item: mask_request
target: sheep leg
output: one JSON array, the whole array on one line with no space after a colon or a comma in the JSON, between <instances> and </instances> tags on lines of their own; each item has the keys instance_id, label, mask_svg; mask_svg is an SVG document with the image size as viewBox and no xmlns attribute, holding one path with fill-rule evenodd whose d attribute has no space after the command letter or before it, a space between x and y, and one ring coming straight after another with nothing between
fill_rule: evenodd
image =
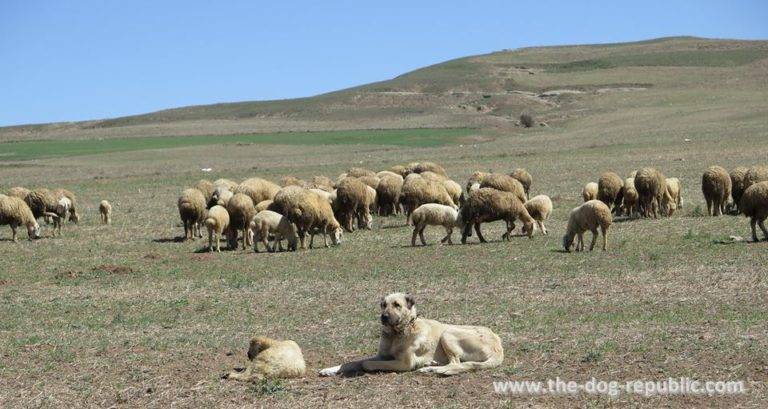
<instances>
[{"instance_id":1,"label":"sheep leg","mask_svg":"<svg viewBox=\"0 0 768 409\"><path fill-rule=\"evenodd\" d=\"M322 235L323 233L324 244L325 248L329 248L329 246L326 232L324 229Z\"/></svg>"},{"instance_id":2,"label":"sheep leg","mask_svg":"<svg viewBox=\"0 0 768 409\"><path fill-rule=\"evenodd\" d=\"M756 234L756 222L758 221L754 217L750 219L751 230L752 234L752 238L754 242L758 242L759 241Z\"/></svg>"},{"instance_id":3,"label":"sheep leg","mask_svg":"<svg viewBox=\"0 0 768 409\"><path fill-rule=\"evenodd\" d=\"M480 229L480 223L475 223L474 226L476 232L480 241L480 242L485 243L487 242L485 238L483 236Z\"/></svg>"},{"instance_id":4,"label":"sheep leg","mask_svg":"<svg viewBox=\"0 0 768 409\"><path fill-rule=\"evenodd\" d=\"M608 246L607 242L608 240L608 228L603 226L601 226L601 230L603 237L603 251L606 251Z\"/></svg>"},{"instance_id":5,"label":"sheep leg","mask_svg":"<svg viewBox=\"0 0 768 409\"><path fill-rule=\"evenodd\" d=\"M213 230L209 228L208 231L209 244L208 248L209 252L212 252L213 250Z\"/></svg>"},{"instance_id":6,"label":"sheep leg","mask_svg":"<svg viewBox=\"0 0 768 409\"><path fill-rule=\"evenodd\" d=\"M764 223L764 219L762 219L758 221L758 224L763 233L766 240L768 240L768 231L765 226Z\"/></svg>"},{"instance_id":7,"label":"sheep leg","mask_svg":"<svg viewBox=\"0 0 768 409\"><path fill-rule=\"evenodd\" d=\"M199 222L194 224L197 230L197 237L199 238L203 238L202 229L202 224Z\"/></svg>"},{"instance_id":8,"label":"sheep leg","mask_svg":"<svg viewBox=\"0 0 768 409\"><path fill-rule=\"evenodd\" d=\"M592 251L593 251L594 247L595 246L598 234L597 229L593 229L592 232L592 239L589 250Z\"/></svg>"},{"instance_id":9,"label":"sheep leg","mask_svg":"<svg viewBox=\"0 0 768 409\"><path fill-rule=\"evenodd\" d=\"M452 244L451 238L452 232L452 227L446 227L446 236L441 239L441 243L445 243L446 241L450 244Z\"/></svg>"},{"instance_id":10,"label":"sheep leg","mask_svg":"<svg viewBox=\"0 0 768 409\"><path fill-rule=\"evenodd\" d=\"M419 234L421 242L423 246L426 246L426 242L424 236L424 231L426 227L426 226L427 225L423 226L419 229Z\"/></svg>"},{"instance_id":11,"label":"sheep leg","mask_svg":"<svg viewBox=\"0 0 768 409\"><path fill-rule=\"evenodd\" d=\"M10 225L10 226L12 230L12 238L13 242L17 242L17 226L13 224Z\"/></svg>"},{"instance_id":12,"label":"sheep leg","mask_svg":"<svg viewBox=\"0 0 768 409\"><path fill-rule=\"evenodd\" d=\"M462 244L466 244L466 240L469 235L470 237L472 226L471 224L467 223L462 230L462 235L461 242Z\"/></svg>"},{"instance_id":13,"label":"sheep leg","mask_svg":"<svg viewBox=\"0 0 768 409\"><path fill-rule=\"evenodd\" d=\"M581 232L577 234L577 240L576 251L583 251L583 232Z\"/></svg>"},{"instance_id":14,"label":"sheep leg","mask_svg":"<svg viewBox=\"0 0 768 409\"><path fill-rule=\"evenodd\" d=\"M411 246L414 247L416 246L416 239L418 234L419 228L418 226L415 226L412 235Z\"/></svg>"},{"instance_id":15,"label":"sheep leg","mask_svg":"<svg viewBox=\"0 0 768 409\"><path fill-rule=\"evenodd\" d=\"M548 233L544 224L543 221L537 221L537 223L539 227L542 231L544 235L548 235Z\"/></svg>"},{"instance_id":16,"label":"sheep leg","mask_svg":"<svg viewBox=\"0 0 768 409\"><path fill-rule=\"evenodd\" d=\"M216 233L215 235L216 239L216 251L220 253L221 251L220 249L221 235L220 233Z\"/></svg>"}]
</instances>

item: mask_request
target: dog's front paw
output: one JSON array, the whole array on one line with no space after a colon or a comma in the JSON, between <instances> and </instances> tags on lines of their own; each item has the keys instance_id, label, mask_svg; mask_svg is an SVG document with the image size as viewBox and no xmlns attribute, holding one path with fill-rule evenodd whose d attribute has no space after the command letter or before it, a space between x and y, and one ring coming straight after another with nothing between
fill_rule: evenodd
<instances>
[{"instance_id":1,"label":"dog's front paw","mask_svg":"<svg viewBox=\"0 0 768 409\"><path fill-rule=\"evenodd\" d=\"M319 373L320 376L334 376L338 374L340 369L340 366L334 366L336 367L331 367L320 370Z\"/></svg>"},{"instance_id":2,"label":"dog's front paw","mask_svg":"<svg viewBox=\"0 0 768 409\"><path fill-rule=\"evenodd\" d=\"M434 373L435 371L436 366L427 366L419 369L418 368L418 372L423 373Z\"/></svg>"}]
</instances>

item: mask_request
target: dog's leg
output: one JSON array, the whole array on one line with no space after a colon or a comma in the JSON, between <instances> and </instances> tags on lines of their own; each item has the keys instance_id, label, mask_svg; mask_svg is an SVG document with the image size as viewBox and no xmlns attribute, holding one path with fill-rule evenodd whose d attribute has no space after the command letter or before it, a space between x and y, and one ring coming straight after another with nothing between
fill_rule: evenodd
<instances>
[{"instance_id":1,"label":"dog's leg","mask_svg":"<svg viewBox=\"0 0 768 409\"><path fill-rule=\"evenodd\" d=\"M404 352L402 357L400 359L392 360L369 360L362 363L363 370L367 372L375 372L379 371L394 372L402 372L409 371L414 369L413 360L413 354L410 352Z\"/></svg>"},{"instance_id":2,"label":"dog's leg","mask_svg":"<svg viewBox=\"0 0 768 409\"><path fill-rule=\"evenodd\" d=\"M365 362L378 361L388 359L377 355L364 359L356 361L349 362L344 364L326 368L319 371L319 376L329 376L340 375L353 374L361 372L364 370L363 366Z\"/></svg>"}]
</instances>

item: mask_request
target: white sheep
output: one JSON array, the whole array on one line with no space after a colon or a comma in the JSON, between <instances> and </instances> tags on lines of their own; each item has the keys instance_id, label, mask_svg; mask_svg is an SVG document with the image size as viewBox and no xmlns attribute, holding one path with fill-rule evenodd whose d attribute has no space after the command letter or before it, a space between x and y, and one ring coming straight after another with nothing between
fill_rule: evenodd
<instances>
[{"instance_id":1,"label":"white sheep","mask_svg":"<svg viewBox=\"0 0 768 409\"><path fill-rule=\"evenodd\" d=\"M107 200L102 200L99 206L99 210L102 224L111 224L111 220L112 206Z\"/></svg>"},{"instance_id":2,"label":"white sheep","mask_svg":"<svg viewBox=\"0 0 768 409\"><path fill-rule=\"evenodd\" d=\"M250 225L250 229L253 235L254 251L259 253L258 244L261 241L268 252L273 252L278 248L283 252L282 240L287 238L289 251L295 251L297 247L298 236L295 226L284 216L276 212L269 210L263 210L256 214ZM271 233L274 239L271 249L268 242L268 238Z\"/></svg>"},{"instance_id":3,"label":"white sheep","mask_svg":"<svg viewBox=\"0 0 768 409\"><path fill-rule=\"evenodd\" d=\"M222 205L215 205L209 210L204 222L205 225L208 232L209 244L208 248L212 253L213 249L213 240L216 239L216 251L220 253L220 243L222 234L228 229L230 219L228 211Z\"/></svg>"},{"instance_id":4,"label":"white sheep","mask_svg":"<svg viewBox=\"0 0 768 409\"><path fill-rule=\"evenodd\" d=\"M545 236L548 233L544 223L548 218L552 211L553 206L550 198L545 195L537 195L524 203L526 209L530 215L534 220Z\"/></svg>"},{"instance_id":5,"label":"white sheep","mask_svg":"<svg viewBox=\"0 0 768 409\"><path fill-rule=\"evenodd\" d=\"M446 236L441 239L441 243L447 242L452 245L451 235L454 227L461 227L462 223L458 212L454 207L435 203L429 203L419 206L412 214L412 220L414 225L414 229L411 242L412 246L416 246L416 238L418 234L421 241L422 245L427 245L423 234L426 226L443 226L446 231Z\"/></svg>"},{"instance_id":6,"label":"white sheep","mask_svg":"<svg viewBox=\"0 0 768 409\"><path fill-rule=\"evenodd\" d=\"M583 188L582 193L582 197L585 202L597 199L598 189L599 188L598 183L594 182L588 182Z\"/></svg>"},{"instance_id":7,"label":"white sheep","mask_svg":"<svg viewBox=\"0 0 768 409\"><path fill-rule=\"evenodd\" d=\"M575 208L570 213L566 233L563 238L563 245L565 250L569 251L573 244L574 237L578 236L578 241L576 245L576 251L584 251L583 233L589 230L593 235L592 241L590 247L590 251L593 250L598 234L597 229L600 228L603 236L603 251L607 250L607 241L608 229L612 222L612 217L610 208L603 202L599 200L590 200Z\"/></svg>"},{"instance_id":8,"label":"white sheep","mask_svg":"<svg viewBox=\"0 0 768 409\"><path fill-rule=\"evenodd\" d=\"M67 196L62 196L58 201L55 213L58 217L53 217L53 229L52 234L55 238L58 232L58 235L61 235L61 229L63 222L66 218L72 208L72 202Z\"/></svg>"},{"instance_id":9,"label":"white sheep","mask_svg":"<svg viewBox=\"0 0 768 409\"><path fill-rule=\"evenodd\" d=\"M12 232L12 238L15 243L17 240L17 226L25 226L30 240L40 237L40 227L31 210L24 200L17 197L11 196L0 195L0 225L10 225Z\"/></svg>"}]
</instances>

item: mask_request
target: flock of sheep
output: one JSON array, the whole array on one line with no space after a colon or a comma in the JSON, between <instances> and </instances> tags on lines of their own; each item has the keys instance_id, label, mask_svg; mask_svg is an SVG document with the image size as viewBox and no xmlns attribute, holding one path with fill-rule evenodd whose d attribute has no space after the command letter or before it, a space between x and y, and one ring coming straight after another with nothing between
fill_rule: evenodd
<instances>
[{"instance_id":1,"label":"flock of sheep","mask_svg":"<svg viewBox=\"0 0 768 409\"><path fill-rule=\"evenodd\" d=\"M313 248L315 235L322 235L324 246L341 244L343 231L372 228L374 215L384 217L403 213L413 228L411 245L426 244L424 233L427 226L442 226L447 233L440 242L452 244L453 229L460 228L462 244L475 232L480 242L486 242L480 227L482 223L504 220L507 225L502 240L510 240L518 221L522 224L519 234L531 237L536 229L548 234L545 223L552 211L552 201L544 194L528 199L533 178L525 169L517 169L509 174L478 172L472 174L464 187L449 178L444 168L432 162L418 162L377 172L358 167L349 169L334 181L324 176L315 176L308 182L290 176L282 178L279 185L260 178L250 178L238 183L227 179L201 180L193 187L183 191L177 203L186 238L203 237L203 227L208 231L208 251L220 251L223 236L231 249L252 246L257 253L260 242L267 251L304 249L309 234L309 248ZM599 232L603 237L603 251L608 247L608 230L615 214L630 217L670 216L683 205L681 180L667 177L654 168L642 168L623 179L614 172L604 172L596 182L587 183L582 190L584 203L570 211L562 248L569 252L575 246L576 251L584 250L583 234L589 230L593 235L590 250L594 247ZM768 213L768 167L737 168L730 172L719 166L712 166L702 175L702 189L707 205L707 214L741 213L751 218L752 238L757 241L756 226L760 227L768 241L768 229L763 225ZM30 189L15 187L0 195L0 225L9 224L17 241L17 227L25 226L31 239L40 237L40 217L53 224L53 237L61 233L62 222L67 219L75 224L79 219L75 194L65 189ZM112 208L108 201L102 201L99 207L102 223L110 224Z\"/></svg>"}]
</instances>

